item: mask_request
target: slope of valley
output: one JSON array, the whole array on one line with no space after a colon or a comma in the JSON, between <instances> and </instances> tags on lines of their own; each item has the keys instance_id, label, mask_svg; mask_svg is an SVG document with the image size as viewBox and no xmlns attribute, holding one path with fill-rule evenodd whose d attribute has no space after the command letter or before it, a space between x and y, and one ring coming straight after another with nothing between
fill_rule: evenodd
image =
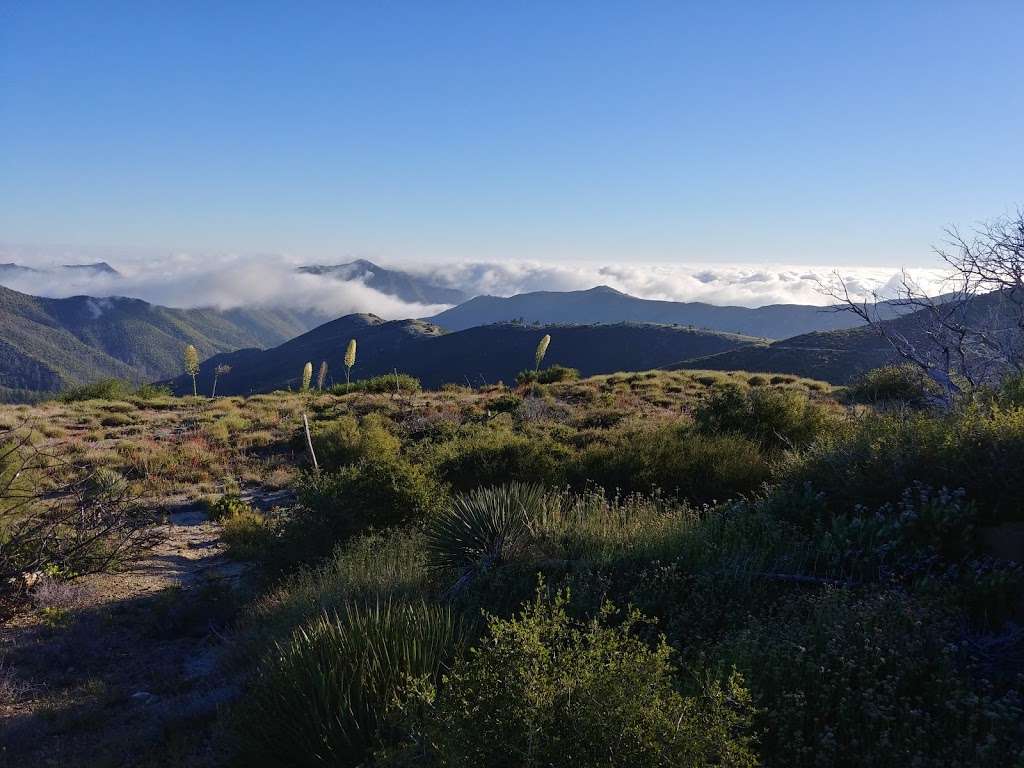
<instances>
[{"instance_id":1,"label":"slope of valley","mask_svg":"<svg viewBox=\"0 0 1024 768\"><path fill-rule=\"evenodd\" d=\"M105 377L115 377L138 383L164 378L180 370L183 345L193 343L204 357L218 352L256 346L273 346L308 329L318 321L314 313L281 309L239 309L223 311L211 309L175 309L153 305L138 299L78 297L55 299L33 297L0 286L0 397L23 397L35 392L50 392Z\"/></svg>"}]
</instances>

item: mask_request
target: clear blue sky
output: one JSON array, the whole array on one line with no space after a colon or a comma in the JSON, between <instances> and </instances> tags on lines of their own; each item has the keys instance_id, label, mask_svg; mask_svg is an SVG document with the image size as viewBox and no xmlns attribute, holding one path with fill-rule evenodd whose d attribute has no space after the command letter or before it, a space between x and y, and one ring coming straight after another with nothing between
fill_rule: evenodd
<instances>
[{"instance_id":1,"label":"clear blue sky","mask_svg":"<svg viewBox=\"0 0 1024 768\"><path fill-rule=\"evenodd\" d=\"M305 257L363 255L397 259L503 258L876 264L923 263L947 223L969 224L1024 204L1024 73L1019 40L1024 18L1022 2L608 2L146 2L0 2L0 241L293 253Z\"/></svg>"}]
</instances>

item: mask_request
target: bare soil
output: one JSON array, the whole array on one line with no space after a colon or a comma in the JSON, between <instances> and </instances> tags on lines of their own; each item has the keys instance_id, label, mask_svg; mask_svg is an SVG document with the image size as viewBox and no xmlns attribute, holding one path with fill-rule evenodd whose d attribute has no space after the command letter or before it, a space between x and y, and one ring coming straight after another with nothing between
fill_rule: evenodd
<instances>
[{"instance_id":1,"label":"bare soil","mask_svg":"<svg viewBox=\"0 0 1024 768\"><path fill-rule=\"evenodd\" d=\"M230 649L230 626L248 591L245 565L226 558L217 525L208 519L198 504L168 506L160 542L146 557L126 571L87 577L70 584L44 583L35 586L32 603L0 628L0 766L16 768L23 766L104 766L221 765L224 761L216 736L218 717L238 691L223 660ZM264 494L249 500L266 509L278 502L280 494Z\"/></svg>"}]
</instances>

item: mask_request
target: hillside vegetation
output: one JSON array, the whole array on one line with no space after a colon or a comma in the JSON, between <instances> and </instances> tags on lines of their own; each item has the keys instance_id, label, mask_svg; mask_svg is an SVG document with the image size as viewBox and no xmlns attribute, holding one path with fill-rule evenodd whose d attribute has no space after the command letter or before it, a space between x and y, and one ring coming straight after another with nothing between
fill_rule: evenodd
<instances>
[{"instance_id":1,"label":"hillside vegetation","mask_svg":"<svg viewBox=\"0 0 1024 768\"><path fill-rule=\"evenodd\" d=\"M35 297L0 287L0 399L21 399L35 392L49 392L111 376L141 383L167 378L181 370L181 350L187 342L195 345L203 357L238 348L273 346L308 329L316 322L314 313L277 309L239 309L223 311L208 309L174 309L152 305L138 299L78 297L53 299Z\"/></svg>"},{"instance_id":2,"label":"hillside vegetation","mask_svg":"<svg viewBox=\"0 0 1024 768\"><path fill-rule=\"evenodd\" d=\"M255 564L262 586L226 636L240 690L216 723L168 713L161 742L103 743L106 752L164 765L170 739L188 764L300 765L677 766L1006 766L1024 758L1020 548L1013 543L1024 518L1024 404L1017 386L977 395L949 412L930 412L922 381L893 369L865 379L847 393L797 376L699 371L621 373L512 388L450 386L437 393L368 383L349 393L273 393L250 397L122 399L7 408L2 415L11 427L30 416L43 443L59 444L75 465L114 471L143 499L184 493L206 501L233 556ZM269 512L248 505L244 489L269 486L293 489L296 501ZM41 729L14 748L39 759L52 738L76 739L76 732ZM122 699L109 695L79 705L120 718ZM314 471L302 426L302 413L310 418Z\"/></svg>"}]
</instances>

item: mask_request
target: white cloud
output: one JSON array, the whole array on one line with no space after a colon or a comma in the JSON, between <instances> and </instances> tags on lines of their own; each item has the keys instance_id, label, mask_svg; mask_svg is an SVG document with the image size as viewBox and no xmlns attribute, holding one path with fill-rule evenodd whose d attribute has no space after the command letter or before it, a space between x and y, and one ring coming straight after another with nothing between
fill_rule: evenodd
<instances>
[{"instance_id":1,"label":"white cloud","mask_svg":"<svg viewBox=\"0 0 1024 768\"><path fill-rule=\"evenodd\" d=\"M29 294L58 297L80 294L96 296L131 296L158 304L176 307L212 306L224 309L245 306L285 306L301 309L314 308L331 315L369 311L386 318L426 317L441 311L446 306L411 304L379 292L358 281L346 281L295 272L298 260L276 255L207 255L139 253L129 254L68 249L28 249L0 245L0 262L13 261L43 269L42 273L8 276L4 285ZM819 281L830 282L837 268L755 264L638 264L546 263L526 260L503 262L455 262L447 264L383 264L420 275L438 284L458 288L471 295L488 294L505 296L532 291L567 291L603 285L643 298L750 306L778 303L827 304L830 300L819 291ZM897 268L843 267L837 270L854 294L865 297L875 291L893 296L902 276ZM54 265L105 260L121 272L121 276L84 271L71 273L58 269ZM910 273L922 287L936 294L943 290L943 271L938 269L914 269ZM326 263L344 262L348 258L339 258Z\"/></svg>"}]
</instances>

